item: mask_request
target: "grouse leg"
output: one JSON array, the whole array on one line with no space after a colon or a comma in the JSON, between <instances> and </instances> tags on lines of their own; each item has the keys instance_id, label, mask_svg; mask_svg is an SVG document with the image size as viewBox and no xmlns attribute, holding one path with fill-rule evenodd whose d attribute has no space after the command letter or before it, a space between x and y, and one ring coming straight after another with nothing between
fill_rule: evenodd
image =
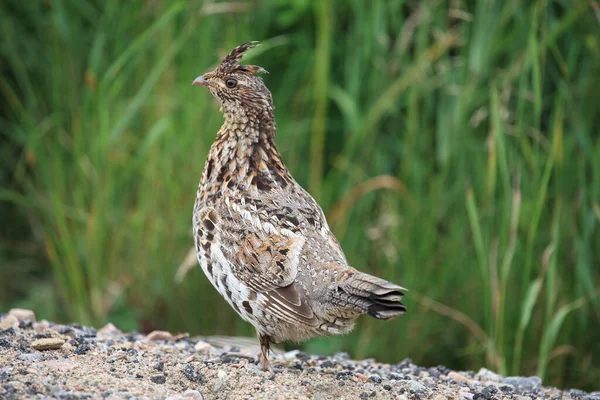
<instances>
[{"instance_id":1,"label":"grouse leg","mask_svg":"<svg viewBox=\"0 0 600 400\"><path fill-rule=\"evenodd\" d=\"M259 340L261 348L259 356L259 361L262 371L268 371L272 372L273 370L269 364L268 355L270 349L271 339L269 336L265 335L259 333Z\"/></svg>"}]
</instances>

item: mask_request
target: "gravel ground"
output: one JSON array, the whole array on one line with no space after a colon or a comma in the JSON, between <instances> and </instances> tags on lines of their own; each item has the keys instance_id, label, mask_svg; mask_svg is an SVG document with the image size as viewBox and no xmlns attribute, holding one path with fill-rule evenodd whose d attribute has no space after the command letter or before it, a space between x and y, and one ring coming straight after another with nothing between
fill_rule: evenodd
<instances>
[{"instance_id":1,"label":"gravel ground","mask_svg":"<svg viewBox=\"0 0 600 400\"><path fill-rule=\"evenodd\" d=\"M136 333L124 334L110 324L98 330L76 324L62 325L44 321L35 322L35 316L29 310L13 310L0 318L0 399L41 398L76 399L168 398L173 399L465 399L565 399L600 400L600 392L588 393L578 390L561 391L555 388L542 386L537 377L503 377L484 369L477 373L452 371L442 366L430 368L419 367L407 359L395 365L379 363L373 360L352 361L345 352L329 357L309 355L299 351L277 352L271 356L275 369L273 373L261 372L252 357L259 352L255 339L216 337L196 338L159 331L146 335Z\"/></svg>"}]
</instances>

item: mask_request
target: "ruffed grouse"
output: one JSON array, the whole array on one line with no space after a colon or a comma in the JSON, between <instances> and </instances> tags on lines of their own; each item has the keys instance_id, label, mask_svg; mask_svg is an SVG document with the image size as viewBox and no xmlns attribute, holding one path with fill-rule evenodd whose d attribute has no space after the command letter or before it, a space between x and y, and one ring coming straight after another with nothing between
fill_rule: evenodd
<instances>
[{"instance_id":1,"label":"ruffed grouse","mask_svg":"<svg viewBox=\"0 0 600 400\"><path fill-rule=\"evenodd\" d=\"M216 69L195 79L192 84L205 86L220 103L225 120L209 152L197 193L193 214L193 231L199 263L212 284L241 317L252 324L258 332L261 346L260 363L263 370L269 370L268 353L270 344L284 340L301 341L313 337L348 333L352 328L355 320L360 314L367 314L379 319L391 319L407 311L401 302L403 287L358 271L349 266L340 245L330 230L322 210L315 200L293 178L283 163L274 142L276 127L271 93L258 75L267 71L257 66L239 64L244 53L258 42L250 42L239 46L229 53Z\"/></svg>"}]
</instances>

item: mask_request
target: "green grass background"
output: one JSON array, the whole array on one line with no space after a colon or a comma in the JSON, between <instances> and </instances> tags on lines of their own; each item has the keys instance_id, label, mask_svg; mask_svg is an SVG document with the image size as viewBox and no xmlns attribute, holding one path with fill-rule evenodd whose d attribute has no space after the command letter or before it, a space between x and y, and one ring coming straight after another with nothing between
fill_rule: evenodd
<instances>
[{"instance_id":1,"label":"green grass background","mask_svg":"<svg viewBox=\"0 0 600 400\"><path fill-rule=\"evenodd\" d=\"M235 315L196 267L179 283L173 278L191 248L191 211L206 153L223 119L213 98L190 81L213 67L230 48L252 39L263 43L247 57L271 72L264 78L275 98L279 148L294 177L320 202L352 265L408 287L408 315L386 323L362 317L352 335L306 342L301 347L320 354L347 351L357 358L373 357L392 363L409 356L419 364L478 370L482 365L504 374L538 374L550 385L596 390L600 373L600 9L597 0L493 0L360 1L259 0L251 2L136 0L4 0L0 5L0 311L15 306L33 308L41 318L101 325L110 320L124 329L187 331L193 334L253 334L250 326Z\"/></svg>"}]
</instances>

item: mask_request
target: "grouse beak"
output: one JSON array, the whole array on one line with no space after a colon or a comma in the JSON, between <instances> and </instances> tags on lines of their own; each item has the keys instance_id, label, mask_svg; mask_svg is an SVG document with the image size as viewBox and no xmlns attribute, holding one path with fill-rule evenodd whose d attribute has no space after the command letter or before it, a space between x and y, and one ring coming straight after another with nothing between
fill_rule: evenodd
<instances>
[{"instance_id":1,"label":"grouse beak","mask_svg":"<svg viewBox=\"0 0 600 400\"><path fill-rule=\"evenodd\" d=\"M202 76L198 76L192 83L192 85L195 85L208 87L209 85L208 81Z\"/></svg>"}]
</instances>

